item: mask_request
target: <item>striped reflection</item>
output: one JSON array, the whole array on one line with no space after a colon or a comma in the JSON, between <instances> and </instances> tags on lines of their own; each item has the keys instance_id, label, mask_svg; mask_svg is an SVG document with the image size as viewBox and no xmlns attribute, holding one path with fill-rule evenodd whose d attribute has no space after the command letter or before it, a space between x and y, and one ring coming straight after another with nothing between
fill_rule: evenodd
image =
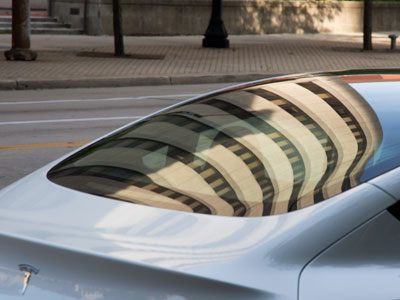
<instances>
[{"instance_id":1,"label":"striped reflection","mask_svg":"<svg viewBox=\"0 0 400 300\"><path fill-rule=\"evenodd\" d=\"M326 183L333 172L337 164L338 156L337 150L333 142L326 132L306 113L300 108L286 99L268 90L257 88L248 91L262 97L267 100L283 109L295 118L316 137L326 154L327 164L325 173L323 174L314 191L314 201L317 202L324 200L323 187Z\"/></svg>"},{"instance_id":2,"label":"striped reflection","mask_svg":"<svg viewBox=\"0 0 400 300\"><path fill-rule=\"evenodd\" d=\"M234 211L234 216L241 216L245 214L246 210L244 205L239 201L235 192L222 175L213 166L194 154L179 148L173 145L168 144L153 140L134 138L128 138L124 137L116 140L105 146L108 148L117 147L121 147L133 149L142 149L151 152L156 152L163 148L166 148L165 156L169 157L181 162L191 169L204 179L210 187L212 187L216 194L230 204ZM177 118L171 117L176 121ZM164 119L164 117L160 117L160 119ZM147 170L147 172L151 172L151 170Z\"/></svg>"},{"instance_id":3,"label":"striped reflection","mask_svg":"<svg viewBox=\"0 0 400 300\"><path fill-rule=\"evenodd\" d=\"M292 167L294 179L292 193L288 202L288 209L295 210L298 197L305 175L305 169L303 160L297 149L290 140L279 131L257 116L239 107L222 100L216 99L212 99L203 102L206 104L217 107L222 110L239 118L252 126L272 140L280 147L285 154Z\"/></svg>"},{"instance_id":4,"label":"striped reflection","mask_svg":"<svg viewBox=\"0 0 400 300\"><path fill-rule=\"evenodd\" d=\"M126 190L126 186L134 186L162 196L170 198L185 205L190 207L196 213L210 214L211 210L199 201L188 196L156 184L147 176L138 172L121 168L106 166L91 166L87 167L77 167L65 169L57 172L53 174L53 180L61 184L67 184L71 182L76 186L77 182L81 182L79 190L97 195L106 195L111 198L120 199L135 203L147 204L143 202L138 201L136 193L121 195L116 195L117 191L122 189ZM104 180L108 184L98 184L99 180Z\"/></svg>"},{"instance_id":5,"label":"striped reflection","mask_svg":"<svg viewBox=\"0 0 400 300\"><path fill-rule=\"evenodd\" d=\"M140 204L190 212L228 216L255 217L286 213L306 207L332 197L359 184L366 164L380 146L382 139L382 129L374 112L367 102L350 86L338 77L308 77L267 83L209 96L172 108L124 129L79 152L50 171L49 178L55 182L84 192Z\"/></svg>"},{"instance_id":6,"label":"striped reflection","mask_svg":"<svg viewBox=\"0 0 400 300\"><path fill-rule=\"evenodd\" d=\"M272 184L270 180L266 175L262 162L258 159L256 155L244 145L222 130L221 130L203 122L207 122L203 118L193 119L191 114L181 115L176 115L171 114L164 116L156 117L153 121L160 121L173 124L180 127L190 130L199 134L199 137L194 140L200 141L200 136L207 136L212 142L207 146L211 148L218 145L222 146L234 154L239 159L245 163L245 164L253 174L261 189L263 194L263 215L268 215L271 211L272 199L274 194ZM195 152L200 143L193 143L191 151ZM234 207L236 203L229 203ZM240 212L244 214L245 212Z\"/></svg>"}]
</instances>

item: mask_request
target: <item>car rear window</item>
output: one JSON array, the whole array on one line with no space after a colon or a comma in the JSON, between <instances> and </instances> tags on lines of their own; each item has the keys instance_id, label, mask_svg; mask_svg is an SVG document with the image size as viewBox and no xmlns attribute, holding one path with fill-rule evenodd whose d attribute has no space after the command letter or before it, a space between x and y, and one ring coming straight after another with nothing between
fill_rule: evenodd
<instances>
[{"instance_id":1,"label":"car rear window","mask_svg":"<svg viewBox=\"0 0 400 300\"><path fill-rule=\"evenodd\" d=\"M84 149L57 165L47 174L50 180L63 186L87 193L139 204L196 213L230 216L254 217L281 214L297 210L322 201L360 184L367 171L365 165L372 159L382 143L383 132L376 114L369 104L354 88L338 77L325 77L321 76L274 82L207 96L173 108L138 122Z\"/></svg>"}]
</instances>

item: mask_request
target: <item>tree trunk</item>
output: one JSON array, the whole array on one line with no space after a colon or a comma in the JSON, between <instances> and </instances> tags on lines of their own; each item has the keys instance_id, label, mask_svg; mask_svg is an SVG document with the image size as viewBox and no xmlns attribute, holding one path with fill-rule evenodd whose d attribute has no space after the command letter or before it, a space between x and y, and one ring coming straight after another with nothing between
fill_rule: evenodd
<instances>
[{"instance_id":1,"label":"tree trunk","mask_svg":"<svg viewBox=\"0 0 400 300\"><path fill-rule=\"evenodd\" d=\"M122 31L122 27L121 22L122 24L121 12L119 0L113 0L112 5L113 3L113 22L114 36L114 40L115 56L124 56L124 48Z\"/></svg>"},{"instance_id":2,"label":"tree trunk","mask_svg":"<svg viewBox=\"0 0 400 300\"><path fill-rule=\"evenodd\" d=\"M29 0L12 0L12 48L4 53L7 60L35 60L37 56L36 52L30 50L30 5Z\"/></svg>"},{"instance_id":3,"label":"tree trunk","mask_svg":"<svg viewBox=\"0 0 400 300\"><path fill-rule=\"evenodd\" d=\"M371 50L373 49L372 44L372 4L373 6L372 0L364 0L364 22L363 27L364 25L363 32L363 50Z\"/></svg>"}]
</instances>

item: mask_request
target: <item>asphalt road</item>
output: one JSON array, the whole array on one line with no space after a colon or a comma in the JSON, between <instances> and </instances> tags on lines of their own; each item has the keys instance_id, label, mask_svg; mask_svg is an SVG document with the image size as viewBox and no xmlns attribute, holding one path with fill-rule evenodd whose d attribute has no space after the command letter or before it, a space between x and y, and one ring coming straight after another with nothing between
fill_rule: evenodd
<instances>
[{"instance_id":1,"label":"asphalt road","mask_svg":"<svg viewBox=\"0 0 400 300\"><path fill-rule=\"evenodd\" d=\"M164 86L148 87L114 88L78 89L23 91L1 91L0 96L0 189L40 167L88 142L141 117L170 105L203 93L227 86L232 84L209 84L203 85Z\"/></svg>"}]
</instances>

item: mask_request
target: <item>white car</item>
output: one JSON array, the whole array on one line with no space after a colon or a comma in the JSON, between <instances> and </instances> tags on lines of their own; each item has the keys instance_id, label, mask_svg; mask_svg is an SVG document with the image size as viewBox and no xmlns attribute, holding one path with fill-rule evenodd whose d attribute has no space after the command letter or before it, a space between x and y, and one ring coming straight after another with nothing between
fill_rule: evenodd
<instances>
[{"instance_id":1,"label":"white car","mask_svg":"<svg viewBox=\"0 0 400 300\"><path fill-rule=\"evenodd\" d=\"M221 300L286 299L311 300L400 299L400 70L383 72L361 71L309 74L268 79L225 89L186 101L130 124L46 166L0 191L0 299L85 300L115 299L120 300Z\"/></svg>"}]
</instances>

